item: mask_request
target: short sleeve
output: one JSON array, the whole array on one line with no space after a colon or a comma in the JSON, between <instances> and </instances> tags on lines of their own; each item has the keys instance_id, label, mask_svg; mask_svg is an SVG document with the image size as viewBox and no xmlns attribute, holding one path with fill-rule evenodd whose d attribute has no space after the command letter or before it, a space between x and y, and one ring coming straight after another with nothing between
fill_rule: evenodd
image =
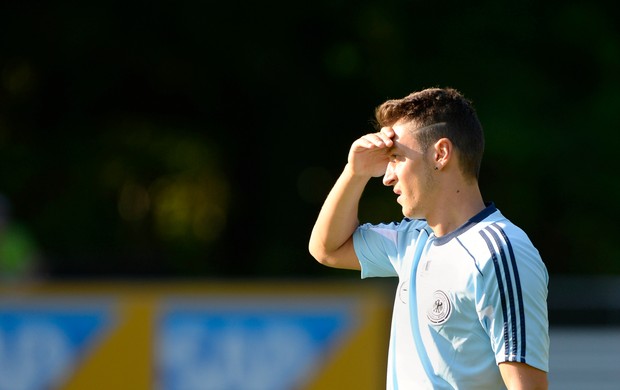
<instances>
[{"instance_id":1,"label":"short sleeve","mask_svg":"<svg viewBox=\"0 0 620 390\"><path fill-rule=\"evenodd\" d=\"M397 240L398 236L396 224L383 224L379 225L365 224L358 227L353 235L354 248L362 269L361 278L374 277L385 277L398 276L391 259L397 257Z\"/></svg>"},{"instance_id":2,"label":"short sleeve","mask_svg":"<svg viewBox=\"0 0 620 390\"><path fill-rule=\"evenodd\" d=\"M548 371L549 342L547 300L548 272L538 253L524 233L509 238L503 229L496 225L480 233L488 248L489 258L482 266L476 285L476 305L480 322L487 333L498 364L504 362L522 362L544 371Z\"/></svg>"}]
</instances>

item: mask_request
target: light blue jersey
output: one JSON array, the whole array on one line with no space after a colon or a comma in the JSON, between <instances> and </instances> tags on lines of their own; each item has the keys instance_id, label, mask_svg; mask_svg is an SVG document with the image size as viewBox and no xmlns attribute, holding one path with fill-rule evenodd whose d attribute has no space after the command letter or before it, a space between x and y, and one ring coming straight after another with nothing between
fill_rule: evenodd
<instances>
[{"instance_id":1,"label":"light blue jersey","mask_svg":"<svg viewBox=\"0 0 620 390\"><path fill-rule=\"evenodd\" d=\"M522 362L547 372L549 342L548 333L547 298L548 273L538 253L525 233L504 217L495 206L491 205L454 232L437 238L425 221L405 219L399 223L360 226L354 234L354 247L362 267L362 278L398 276L399 281L394 304L388 363L387 389L503 389L504 385L497 364L503 362Z\"/></svg>"}]
</instances>

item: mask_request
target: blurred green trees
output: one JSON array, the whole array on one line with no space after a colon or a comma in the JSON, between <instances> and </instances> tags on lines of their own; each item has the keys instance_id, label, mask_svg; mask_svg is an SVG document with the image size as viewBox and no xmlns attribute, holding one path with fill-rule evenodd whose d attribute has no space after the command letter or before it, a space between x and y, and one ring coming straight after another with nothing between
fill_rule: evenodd
<instances>
[{"instance_id":1,"label":"blurred green trees","mask_svg":"<svg viewBox=\"0 0 620 390\"><path fill-rule=\"evenodd\" d=\"M487 146L481 181L484 195L531 235L552 273L620 273L620 249L614 245L618 207L613 203L620 193L614 157L619 138L620 34L614 3L598 1L498 3L486 0L475 4L392 1L322 1L309 3L195 2L113 2L97 0L79 4L27 2L0 5L1 54L0 66L0 191L12 201L15 215L30 228L44 252L51 277L143 277L341 275L316 265L306 252L308 235L323 198L343 166L350 142L370 130L373 108L384 100L430 86L453 86L474 101L487 134ZM366 194L362 218L377 222L401 217L392 196L376 181Z\"/></svg>"}]
</instances>

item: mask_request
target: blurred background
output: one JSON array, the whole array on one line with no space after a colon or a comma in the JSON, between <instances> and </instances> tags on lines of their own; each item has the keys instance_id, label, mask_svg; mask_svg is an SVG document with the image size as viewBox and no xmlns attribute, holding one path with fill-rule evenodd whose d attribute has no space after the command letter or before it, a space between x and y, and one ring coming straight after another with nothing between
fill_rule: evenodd
<instances>
[{"instance_id":1,"label":"blurred background","mask_svg":"<svg viewBox=\"0 0 620 390\"><path fill-rule=\"evenodd\" d=\"M502 4L495 1L457 2L319 0L310 3L229 1L224 2L64 1L25 1L0 4L0 275L7 300L30 283L88 283L122 279L135 284L176 281L332 280L337 283L357 279L359 274L320 267L307 253L307 239L322 201L344 165L351 141L370 131L374 108L388 98L400 98L415 90L436 86L457 88L474 103L486 132L487 145L481 175L482 194L527 233L540 251L551 275L550 304L552 325L609 325L619 323L620 247L616 242L620 185L615 154L620 144L620 26L614 1L529 1ZM378 222L400 219L400 208L378 180L370 185L363 201L361 220Z\"/></svg>"}]
</instances>

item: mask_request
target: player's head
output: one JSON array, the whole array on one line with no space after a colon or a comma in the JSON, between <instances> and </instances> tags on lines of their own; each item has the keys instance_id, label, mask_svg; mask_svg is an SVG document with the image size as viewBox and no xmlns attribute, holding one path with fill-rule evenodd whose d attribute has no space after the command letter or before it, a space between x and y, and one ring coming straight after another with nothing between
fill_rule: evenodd
<instances>
[{"instance_id":1,"label":"player's head","mask_svg":"<svg viewBox=\"0 0 620 390\"><path fill-rule=\"evenodd\" d=\"M416 132L416 139L424 151L441 138L446 138L450 140L458 152L458 160L462 173L466 176L478 179L481 162L484 149L484 138L483 129L471 102L455 89L449 88L429 88L409 95L401 99L388 100L375 109L375 117L379 127L391 126L400 121L414 122L416 128L429 126L425 131ZM443 123L444 124L435 126L430 125Z\"/></svg>"}]
</instances>

